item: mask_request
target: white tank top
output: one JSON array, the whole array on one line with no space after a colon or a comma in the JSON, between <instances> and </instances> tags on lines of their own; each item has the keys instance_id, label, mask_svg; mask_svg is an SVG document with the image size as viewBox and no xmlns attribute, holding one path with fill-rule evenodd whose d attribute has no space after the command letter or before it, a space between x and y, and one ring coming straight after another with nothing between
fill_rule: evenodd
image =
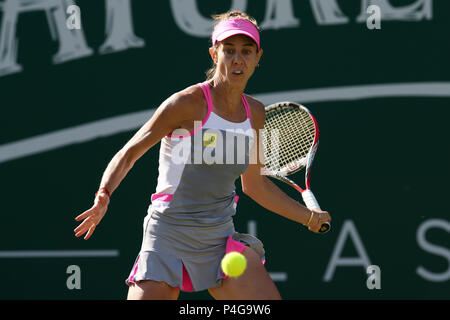
<instances>
[{"instance_id":1,"label":"white tank top","mask_svg":"<svg viewBox=\"0 0 450 320\"><path fill-rule=\"evenodd\" d=\"M204 82L200 84L207 102L208 109L207 114L201 124L195 127L194 131L182 135L178 129L161 140L159 163L159 173L156 191L151 198L152 202L149 208L155 218L167 218L171 220L184 221L190 224L218 223L234 216L238 197L235 191L235 182L248 166L255 133L251 126L249 106L244 95L242 95L242 102L247 114L246 120L239 123L232 122L224 119L213 112L213 105L208 83Z\"/></svg>"}]
</instances>

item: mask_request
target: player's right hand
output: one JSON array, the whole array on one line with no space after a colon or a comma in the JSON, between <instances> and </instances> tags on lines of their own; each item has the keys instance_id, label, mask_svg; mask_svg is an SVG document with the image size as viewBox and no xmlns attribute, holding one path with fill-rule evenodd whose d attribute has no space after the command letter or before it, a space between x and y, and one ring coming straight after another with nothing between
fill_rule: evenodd
<instances>
[{"instance_id":1,"label":"player's right hand","mask_svg":"<svg viewBox=\"0 0 450 320\"><path fill-rule=\"evenodd\" d=\"M87 232L86 236L84 238L86 241L90 238L94 231L96 227L100 222L104 216L107 210L109 202L109 197L105 192L101 192L96 195L93 206L75 218L76 221L84 220L78 227L74 229L75 234L76 238L81 236Z\"/></svg>"}]
</instances>

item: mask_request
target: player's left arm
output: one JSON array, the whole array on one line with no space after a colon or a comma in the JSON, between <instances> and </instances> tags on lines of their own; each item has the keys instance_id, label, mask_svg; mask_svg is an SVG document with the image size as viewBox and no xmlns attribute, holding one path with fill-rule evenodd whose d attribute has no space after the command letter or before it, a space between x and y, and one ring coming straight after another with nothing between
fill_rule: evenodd
<instances>
[{"instance_id":1,"label":"player's left arm","mask_svg":"<svg viewBox=\"0 0 450 320\"><path fill-rule=\"evenodd\" d=\"M264 128L265 116L265 108L263 104L254 98L247 96L247 100L250 106L250 111L252 126L254 130L254 143L250 152L250 163L247 169L241 176L242 191L260 205L268 210L278 214L289 219L305 225L308 221L311 215L311 210L307 208L295 200L290 197L284 192L272 181L267 177L261 174L261 170L264 166L263 151L263 146L260 137L260 131ZM310 230L316 232L320 227L318 219L318 215L314 215L313 219L310 224Z\"/></svg>"}]
</instances>

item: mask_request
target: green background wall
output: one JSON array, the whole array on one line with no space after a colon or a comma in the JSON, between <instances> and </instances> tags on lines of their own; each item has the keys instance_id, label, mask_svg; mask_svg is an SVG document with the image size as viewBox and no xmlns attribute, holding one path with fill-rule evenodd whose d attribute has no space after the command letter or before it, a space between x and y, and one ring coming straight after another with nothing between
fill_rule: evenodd
<instances>
[{"instance_id":1,"label":"green background wall","mask_svg":"<svg viewBox=\"0 0 450 320\"><path fill-rule=\"evenodd\" d=\"M346 22L320 24L313 6L322 1L214 1L189 1L203 18L241 5L260 22L267 20L266 12L269 2L290 9L298 24L294 26L264 27L261 35L264 52L260 65L245 90L267 104L282 100L304 103L317 117L321 132L321 141L312 172L312 187L323 208L332 214L333 230L325 236L312 234L303 227L265 210L241 192L239 179L235 187L241 196L235 222L237 231L249 233L249 226L256 226L256 234L265 244L268 271L277 279L276 284L284 299L448 299L450 290L450 222L447 208L450 154L448 146L448 127L450 88L450 3L444 0L334 1ZM141 158L114 194L106 217L88 242L74 237L75 217L91 206L102 173L109 161L160 103L174 92L204 80L204 73L210 66L208 37L188 34L177 23L173 10L183 1L130 1L133 33L142 40L142 46L104 54L100 49L106 40L107 5L114 6L118 1L83 0L77 2L62 0L61 7L76 3L81 9L82 29L70 32L83 36L92 54L56 64L51 58L58 53L60 41L52 35L48 17L43 10L21 11L16 24L17 52L16 62L23 68L18 72L0 71L0 289L0 299L124 299L128 289L124 283L140 247L143 219L156 185L158 145ZM365 21L356 21L364 8L373 3L388 3L395 9L421 4L415 11L429 13L416 17L412 14L382 20L380 30L368 30ZM32 258L23 256L25 251L38 253L42 251L113 250L117 255L106 257L76 257ZM369 290L366 285L367 275L363 255L381 270L381 289ZM81 289L69 290L66 285L69 265L78 265L81 271ZM15 1L0 1L0 44L5 41L5 9ZM128 130L114 127L123 115L136 115L139 111L145 115L132 120ZM180 299L211 299L206 292L180 294ZM54 148L46 148L55 137L67 141ZM97 122L105 119L116 119L104 128ZM422 276L420 270L437 275L437 280ZM354 266L339 265L347 258L353 258ZM278 22L288 21L279 11ZM49 15L58 15L58 10L48 9ZM302 172L292 178L302 181ZM298 196L281 185L293 198ZM91 138L78 140L84 133Z\"/></svg>"}]
</instances>

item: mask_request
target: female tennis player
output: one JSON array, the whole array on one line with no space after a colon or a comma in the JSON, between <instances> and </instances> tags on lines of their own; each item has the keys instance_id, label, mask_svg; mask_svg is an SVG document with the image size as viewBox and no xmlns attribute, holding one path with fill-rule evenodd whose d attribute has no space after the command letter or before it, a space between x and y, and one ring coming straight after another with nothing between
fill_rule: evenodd
<instances>
[{"instance_id":1,"label":"female tennis player","mask_svg":"<svg viewBox=\"0 0 450 320\"><path fill-rule=\"evenodd\" d=\"M311 211L287 195L266 177L260 174L264 160L250 161L250 155L260 144L257 132L264 127L265 109L262 103L243 93L248 81L258 65L263 52L260 46L259 30L255 19L240 11L231 11L214 17L216 21L212 36L212 46L209 50L213 65L205 82L191 86L174 94L162 103L151 118L112 159L104 173L92 207L77 217L77 221L84 220L75 230L75 236L89 239L107 211L111 195L138 159L153 146L161 141L159 161L159 174L156 191L151 197L151 202L143 227L144 231L141 249L126 281L129 286L128 299L178 299L180 290L195 291L208 290L214 299L281 299L280 294L264 266L264 250L261 241L252 236L235 232L232 218L236 211L237 196L235 192L235 181L241 176L242 191L264 207L287 218L308 226L309 230L317 232L323 222L332 220L326 211ZM247 269L239 278L224 277L220 265L221 260L228 251L239 251L247 258Z\"/></svg>"}]
</instances>

